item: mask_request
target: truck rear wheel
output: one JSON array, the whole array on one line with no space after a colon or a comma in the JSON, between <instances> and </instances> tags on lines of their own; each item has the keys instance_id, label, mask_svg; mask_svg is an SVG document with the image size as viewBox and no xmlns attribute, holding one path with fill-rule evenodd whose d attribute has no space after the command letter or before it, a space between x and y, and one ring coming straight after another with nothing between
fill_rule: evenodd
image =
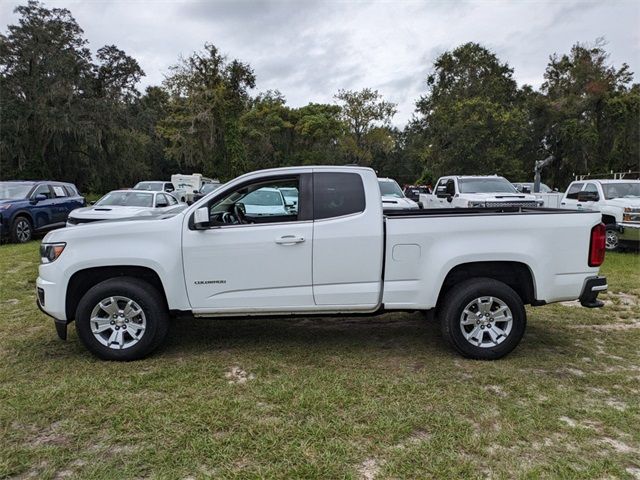
<instances>
[{"instance_id":1,"label":"truck rear wheel","mask_svg":"<svg viewBox=\"0 0 640 480\"><path fill-rule=\"evenodd\" d=\"M89 289L79 302L76 312L76 330L82 342L94 355L105 360L131 361L145 357L159 346L167 334L169 322L169 315L163 298L155 288L146 282L129 277L119 277L106 280Z\"/></svg>"},{"instance_id":2,"label":"truck rear wheel","mask_svg":"<svg viewBox=\"0 0 640 480\"><path fill-rule=\"evenodd\" d=\"M520 296L508 285L490 278L473 278L455 286L446 294L439 314L443 336L452 347L465 357L486 360L500 359L509 353L518 345L524 334L526 326L526 313Z\"/></svg>"}]
</instances>

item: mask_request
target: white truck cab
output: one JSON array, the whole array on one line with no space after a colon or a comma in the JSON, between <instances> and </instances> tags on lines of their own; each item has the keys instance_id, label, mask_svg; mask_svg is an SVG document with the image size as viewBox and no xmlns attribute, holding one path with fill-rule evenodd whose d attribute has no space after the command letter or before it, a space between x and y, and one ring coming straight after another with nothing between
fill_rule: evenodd
<instances>
[{"instance_id":1,"label":"white truck cab","mask_svg":"<svg viewBox=\"0 0 640 480\"><path fill-rule=\"evenodd\" d=\"M518 206L523 207L536 207L541 206L543 202L534 195L521 193L504 177L494 176L451 176L441 177L436 184L433 194L420 194L420 202L424 208L474 208Z\"/></svg>"},{"instance_id":2,"label":"white truck cab","mask_svg":"<svg viewBox=\"0 0 640 480\"><path fill-rule=\"evenodd\" d=\"M628 180L589 179L571 182L561 201L561 208L574 209L586 209L601 212L602 220L607 229L606 246L608 250L616 250L622 247L638 248L640 244L640 180Z\"/></svg>"}]
</instances>

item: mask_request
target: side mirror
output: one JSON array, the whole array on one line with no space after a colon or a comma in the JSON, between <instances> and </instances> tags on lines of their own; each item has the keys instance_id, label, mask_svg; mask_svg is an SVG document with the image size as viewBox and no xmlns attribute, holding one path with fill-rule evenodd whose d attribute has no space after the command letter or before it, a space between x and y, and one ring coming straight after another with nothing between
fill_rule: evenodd
<instances>
[{"instance_id":1,"label":"side mirror","mask_svg":"<svg viewBox=\"0 0 640 480\"><path fill-rule=\"evenodd\" d=\"M454 198L450 195L447 195L446 200L447 202L451 203L453 199Z\"/></svg>"},{"instance_id":2,"label":"side mirror","mask_svg":"<svg viewBox=\"0 0 640 480\"><path fill-rule=\"evenodd\" d=\"M89 204L91 205L93 205L97 202L95 201L90 201Z\"/></svg>"},{"instance_id":3,"label":"side mirror","mask_svg":"<svg viewBox=\"0 0 640 480\"><path fill-rule=\"evenodd\" d=\"M529 187L523 186L522 189L521 193L528 194L532 193L531 192L531 188Z\"/></svg>"},{"instance_id":4,"label":"side mirror","mask_svg":"<svg viewBox=\"0 0 640 480\"><path fill-rule=\"evenodd\" d=\"M39 194L37 195L31 199L31 203L36 204L42 201L47 200L47 196L43 194Z\"/></svg>"},{"instance_id":5,"label":"side mirror","mask_svg":"<svg viewBox=\"0 0 640 480\"><path fill-rule=\"evenodd\" d=\"M201 207L196 210L194 214L194 227L197 229L204 229L208 228L210 224L209 211L208 207L206 205L205 207Z\"/></svg>"},{"instance_id":6,"label":"side mirror","mask_svg":"<svg viewBox=\"0 0 640 480\"><path fill-rule=\"evenodd\" d=\"M577 200L580 202L584 202L597 201L599 200L599 196L597 192L587 191L580 191L577 196Z\"/></svg>"}]
</instances>

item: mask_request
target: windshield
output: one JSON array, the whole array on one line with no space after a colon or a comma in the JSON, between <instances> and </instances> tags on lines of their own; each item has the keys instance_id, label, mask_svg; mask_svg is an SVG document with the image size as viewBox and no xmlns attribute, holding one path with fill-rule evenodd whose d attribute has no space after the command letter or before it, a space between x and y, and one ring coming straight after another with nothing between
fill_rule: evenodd
<instances>
[{"instance_id":1,"label":"windshield","mask_svg":"<svg viewBox=\"0 0 640 480\"><path fill-rule=\"evenodd\" d=\"M393 180L379 180L380 191L382 196L391 196L399 198L404 198L404 194L398 184Z\"/></svg>"},{"instance_id":2,"label":"windshield","mask_svg":"<svg viewBox=\"0 0 640 480\"><path fill-rule=\"evenodd\" d=\"M506 179L499 177L493 178L474 178L460 179L458 180L459 188L461 193L518 193L517 189L509 182Z\"/></svg>"},{"instance_id":3,"label":"windshield","mask_svg":"<svg viewBox=\"0 0 640 480\"><path fill-rule=\"evenodd\" d=\"M602 184L602 185L605 196L606 199L623 198L627 198L640 197L640 181L636 182L620 183Z\"/></svg>"},{"instance_id":4,"label":"windshield","mask_svg":"<svg viewBox=\"0 0 640 480\"><path fill-rule=\"evenodd\" d=\"M0 182L0 199L8 199L12 200L23 199L27 196L33 185L29 184L20 183L4 182Z\"/></svg>"},{"instance_id":5,"label":"windshield","mask_svg":"<svg viewBox=\"0 0 640 480\"><path fill-rule=\"evenodd\" d=\"M274 190L269 190L261 189L253 192L244 197L241 202L246 205L267 206L281 206L283 203L282 196L279 192Z\"/></svg>"},{"instance_id":6,"label":"windshield","mask_svg":"<svg viewBox=\"0 0 640 480\"><path fill-rule=\"evenodd\" d=\"M134 186L134 190L159 191L163 191L163 183L161 182L140 182Z\"/></svg>"},{"instance_id":7,"label":"windshield","mask_svg":"<svg viewBox=\"0 0 640 480\"><path fill-rule=\"evenodd\" d=\"M111 192L106 195L96 202L95 206L124 206L147 207L153 207L153 194L149 193L144 193L136 191L117 191L115 192Z\"/></svg>"}]
</instances>

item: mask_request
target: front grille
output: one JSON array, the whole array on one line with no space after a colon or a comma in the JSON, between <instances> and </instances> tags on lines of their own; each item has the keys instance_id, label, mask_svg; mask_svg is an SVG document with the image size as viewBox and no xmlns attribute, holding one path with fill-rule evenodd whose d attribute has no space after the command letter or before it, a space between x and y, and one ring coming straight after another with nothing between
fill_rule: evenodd
<instances>
[{"instance_id":1,"label":"front grille","mask_svg":"<svg viewBox=\"0 0 640 480\"><path fill-rule=\"evenodd\" d=\"M89 223L102 220L104 219L92 219L72 218L68 218L68 223L75 225L86 223Z\"/></svg>"},{"instance_id":2,"label":"front grille","mask_svg":"<svg viewBox=\"0 0 640 480\"><path fill-rule=\"evenodd\" d=\"M526 208L537 207L538 205L536 201L506 201L502 202L486 202L486 206L491 208L492 207L498 208L507 207L521 207Z\"/></svg>"}]
</instances>

